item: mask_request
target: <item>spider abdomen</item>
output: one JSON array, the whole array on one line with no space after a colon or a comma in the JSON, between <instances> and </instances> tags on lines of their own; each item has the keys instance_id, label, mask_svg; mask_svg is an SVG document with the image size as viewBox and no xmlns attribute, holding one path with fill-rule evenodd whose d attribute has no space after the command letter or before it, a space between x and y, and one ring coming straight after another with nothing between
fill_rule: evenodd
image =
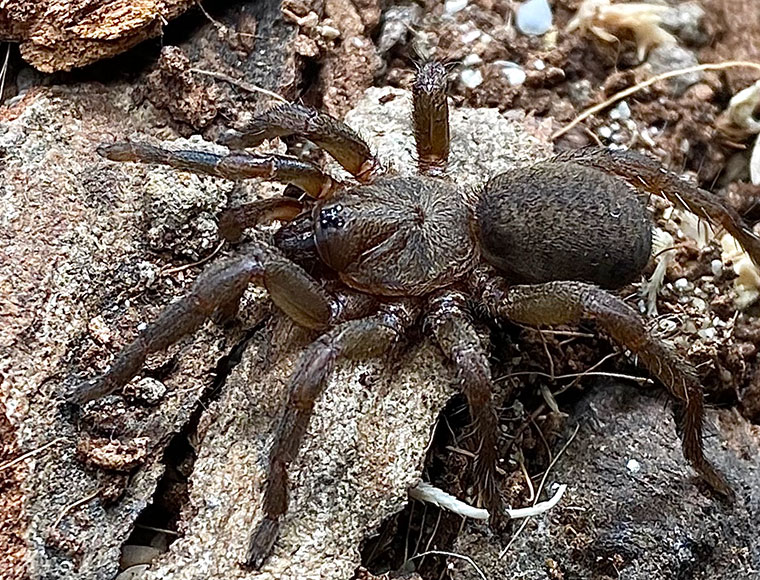
<instances>
[{"instance_id":1,"label":"spider abdomen","mask_svg":"<svg viewBox=\"0 0 760 580\"><path fill-rule=\"evenodd\" d=\"M484 259L503 272L511 281L519 283L540 283L558 280L577 280L593 283L605 288L618 288L636 279L648 262L651 250L651 223L644 205L625 182L596 169L566 162L547 161L505 173L490 180L482 193L477 206L478 236Z\"/></svg>"}]
</instances>

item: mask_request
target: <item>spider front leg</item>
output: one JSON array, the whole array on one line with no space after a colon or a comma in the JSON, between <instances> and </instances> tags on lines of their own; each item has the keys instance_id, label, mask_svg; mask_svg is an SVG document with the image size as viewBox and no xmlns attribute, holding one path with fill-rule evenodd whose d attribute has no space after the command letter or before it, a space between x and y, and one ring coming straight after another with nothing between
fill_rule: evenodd
<instances>
[{"instance_id":1,"label":"spider front leg","mask_svg":"<svg viewBox=\"0 0 760 580\"><path fill-rule=\"evenodd\" d=\"M226 210L220 214L218 227L220 235L229 242L238 242L244 229L276 220L290 222L302 212L306 206L304 202L292 198L279 196L256 201Z\"/></svg>"},{"instance_id":2,"label":"spider front leg","mask_svg":"<svg viewBox=\"0 0 760 580\"><path fill-rule=\"evenodd\" d=\"M380 355L388 350L416 318L416 309L412 304L398 303L386 305L380 313L370 317L344 322L324 334L309 346L300 358L295 371L290 380L288 400L276 430L269 457L269 472L264 491L263 508L264 516L251 537L244 564L258 570L270 554L279 534L282 516L286 513L288 505L288 466L297 456L310 421L315 403L322 391L326 379L339 358L362 360Z\"/></svg>"},{"instance_id":3,"label":"spider front leg","mask_svg":"<svg viewBox=\"0 0 760 580\"><path fill-rule=\"evenodd\" d=\"M80 405L111 393L128 383L140 370L149 354L166 349L183 337L196 331L208 319L215 316L227 319L236 313L238 304L249 283L262 284L268 291L273 302L299 324L312 328L326 328L337 308L328 293L300 267L281 256L274 249L258 244L244 254L208 268L197 280L188 295L170 305L131 343L120 352L108 370L101 376L80 386L70 398L71 402Z\"/></svg>"},{"instance_id":4,"label":"spider front leg","mask_svg":"<svg viewBox=\"0 0 760 580\"><path fill-rule=\"evenodd\" d=\"M377 161L366 143L356 132L341 121L325 113L294 103L288 103L277 106L252 119L241 132L232 131L221 138L221 143L234 148L255 147L269 139L294 135L302 136L312 141L330 154L348 171L360 181L368 180L377 166Z\"/></svg>"},{"instance_id":5,"label":"spider front leg","mask_svg":"<svg viewBox=\"0 0 760 580\"><path fill-rule=\"evenodd\" d=\"M496 279L486 285L482 298L485 305L491 313L520 323L532 325L551 325L576 323L585 318L593 319L604 332L621 345L637 355L647 369L655 375L684 407L680 422L683 452L685 456L706 483L720 494L732 498L734 493L722 475L713 467L704 454L702 436L704 409L702 389L694 369L673 350L650 334L638 313L620 299L593 285L581 282L556 281L543 284L509 286L501 280Z\"/></svg>"},{"instance_id":6,"label":"spider front leg","mask_svg":"<svg viewBox=\"0 0 760 580\"><path fill-rule=\"evenodd\" d=\"M756 265L760 265L760 238L744 222L741 216L732 208L724 203L715 195L691 184L672 172L663 169L656 160L634 151L613 151L597 147L587 147L582 149L564 152L555 157L554 160L571 162L595 168L626 180L634 188L665 197L673 204L713 223L719 224L738 241Z\"/></svg>"},{"instance_id":7,"label":"spider front leg","mask_svg":"<svg viewBox=\"0 0 760 580\"><path fill-rule=\"evenodd\" d=\"M182 170L236 180L248 179L257 177L293 185L301 189L314 198L329 196L338 187L338 182L320 170L316 165L287 156L274 154L260 155L241 153L233 153L224 155L192 150L170 150L143 143L119 142L111 145L104 145L98 148L98 153L110 160L161 164Z\"/></svg>"},{"instance_id":8,"label":"spider front leg","mask_svg":"<svg viewBox=\"0 0 760 580\"><path fill-rule=\"evenodd\" d=\"M450 146L450 136L446 80L446 70L443 64L436 61L424 63L417 72L413 86L413 113L414 135L417 149L419 170L423 173L441 173L445 170L448 159Z\"/></svg>"},{"instance_id":9,"label":"spider front leg","mask_svg":"<svg viewBox=\"0 0 760 580\"><path fill-rule=\"evenodd\" d=\"M463 294L453 291L446 291L430 301L431 310L426 317L426 327L431 330L441 349L456 367L458 381L467 400L478 441L477 456L475 467L475 483L481 505L486 505L493 515L498 515L500 503L495 480L498 457L498 419L492 399L493 385L487 354L475 329Z\"/></svg>"}]
</instances>

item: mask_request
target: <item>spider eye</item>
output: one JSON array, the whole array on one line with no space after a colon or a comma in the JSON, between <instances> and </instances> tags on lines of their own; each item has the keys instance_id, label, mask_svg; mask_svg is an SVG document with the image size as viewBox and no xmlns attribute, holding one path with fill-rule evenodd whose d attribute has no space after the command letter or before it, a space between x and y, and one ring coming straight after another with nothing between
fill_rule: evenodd
<instances>
[{"instance_id":1,"label":"spider eye","mask_svg":"<svg viewBox=\"0 0 760 580\"><path fill-rule=\"evenodd\" d=\"M344 207L339 204L334 206L322 209L319 216L319 224L322 229L341 228L345 223L344 219L340 214Z\"/></svg>"}]
</instances>

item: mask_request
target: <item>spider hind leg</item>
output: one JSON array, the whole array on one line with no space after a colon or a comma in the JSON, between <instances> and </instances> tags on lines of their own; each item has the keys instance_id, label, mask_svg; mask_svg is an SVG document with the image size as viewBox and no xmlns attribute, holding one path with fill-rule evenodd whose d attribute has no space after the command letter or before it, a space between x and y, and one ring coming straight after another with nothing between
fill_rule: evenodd
<instances>
[{"instance_id":1,"label":"spider hind leg","mask_svg":"<svg viewBox=\"0 0 760 580\"><path fill-rule=\"evenodd\" d=\"M636 355L647 369L661 381L668 391L683 407L679 427L684 455L704 481L714 490L728 499L733 498L734 492L724 478L705 456L702 439L704 415L703 393L696 371L671 348L651 335L638 313L620 299L593 285L574 281L560 281L531 285L520 285L509 287L502 280L494 279L483 291L483 302L492 314L525 324L540 325L573 324L584 318L591 319L611 338Z\"/></svg>"}]
</instances>

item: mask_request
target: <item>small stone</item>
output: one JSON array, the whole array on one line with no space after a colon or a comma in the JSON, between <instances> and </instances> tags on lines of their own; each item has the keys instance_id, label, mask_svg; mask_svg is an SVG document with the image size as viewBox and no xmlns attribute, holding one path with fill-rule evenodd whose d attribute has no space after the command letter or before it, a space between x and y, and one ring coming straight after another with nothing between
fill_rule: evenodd
<instances>
[{"instance_id":1,"label":"small stone","mask_svg":"<svg viewBox=\"0 0 760 580\"><path fill-rule=\"evenodd\" d=\"M723 264L721 260L719 259L715 259L711 261L711 270L714 276L720 276L723 272Z\"/></svg>"},{"instance_id":2,"label":"small stone","mask_svg":"<svg viewBox=\"0 0 760 580\"><path fill-rule=\"evenodd\" d=\"M444 7L444 11L448 14L454 14L466 8L468 4L468 0L446 0Z\"/></svg>"},{"instance_id":3,"label":"small stone","mask_svg":"<svg viewBox=\"0 0 760 580\"><path fill-rule=\"evenodd\" d=\"M462 34L461 38L462 44L470 44L477 40L482 34L482 32L476 28L466 32Z\"/></svg>"},{"instance_id":4,"label":"small stone","mask_svg":"<svg viewBox=\"0 0 760 580\"><path fill-rule=\"evenodd\" d=\"M569 84L568 91L568 96L573 105L577 107L586 107L590 102L593 89L590 80L584 79Z\"/></svg>"},{"instance_id":5,"label":"small stone","mask_svg":"<svg viewBox=\"0 0 760 580\"><path fill-rule=\"evenodd\" d=\"M682 294L692 289L693 289L693 285L688 279L684 278L678 278L673 284L674 289L678 292Z\"/></svg>"},{"instance_id":6,"label":"small stone","mask_svg":"<svg viewBox=\"0 0 760 580\"><path fill-rule=\"evenodd\" d=\"M697 334L702 338L706 340L711 340L715 338L717 333L715 328L711 327L707 327L699 330Z\"/></svg>"},{"instance_id":7,"label":"small stone","mask_svg":"<svg viewBox=\"0 0 760 580\"><path fill-rule=\"evenodd\" d=\"M132 400L136 400L151 405L158 404L166 394L167 388L162 382L150 377L145 377L136 382L132 381L124 387L123 392L126 397Z\"/></svg>"},{"instance_id":8,"label":"small stone","mask_svg":"<svg viewBox=\"0 0 760 580\"><path fill-rule=\"evenodd\" d=\"M422 9L415 4L389 7L383 14L383 22L377 42L378 52L384 55L395 46L403 44L409 35L409 31L415 29L421 19L422 13Z\"/></svg>"},{"instance_id":9,"label":"small stone","mask_svg":"<svg viewBox=\"0 0 760 580\"><path fill-rule=\"evenodd\" d=\"M695 66L699 64L696 54L693 52L680 46L668 45L662 45L650 50L647 61L654 75ZM667 82L675 96L680 96L691 86L703 79L703 74L700 70L692 73L677 76L668 80Z\"/></svg>"},{"instance_id":10,"label":"small stone","mask_svg":"<svg viewBox=\"0 0 760 580\"><path fill-rule=\"evenodd\" d=\"M123 569L142 564L148 564L160 555L159 550L153 547L141 545L125 545L122 549L122 553L120 559L120 565Z\"/></svg>"},{"instance_id":11,"label":"small stone","mask_svg":"<svg viewBox=\"0 0 760 580\"><path fill-rule=\"evenodd\" d=\"M625 101L621 101L616 107L611 110L609 115L611 120L626 120L630 118L631 112L629 105Z\"/></svg>"},{"instance_id":12,"label":"small stone","mask_svg":"<svg viewBox=\"0 0 760 580\"><path fill-rule=\"evenodd\" d=\"M704 9L696 2L685 2L672 7L661 15L661 27L674 34L686 43L695 46L702 46L708 44L712 37L707 33L703 25L706 14Z\"/></svg>"},{"instance_id":13,"label":"small stone","mask_svg":"<svg viewBox=\"0 0 760 580\"><path fill-rule=\"evenodd\" d=\"M606 139L610 139L612 135L612 129L607 126L603 126L598 128L597 132L601 138Z\"/></svg>"},{"instance_id":14,"label":"small stone","mask_svg":"<svg viewBox=\"0 0 760 580\"><path fill-rule=\"evenodd\" d=\"M463 59L462 64L467 67L473 67L482 64L482 58L478 54L472 53L467 56Z\"/></svg>"},{"instance_id":15,"label":"small stone","mask_svg":"<svg viewBox=\"0 0 760 580\"><path fill-rule=\"evenodd\" d=\"M516 17L516 26L521 33L528 35L543 35L551 29L553 19L551 9L547 0L529 0L518 7Z\"/></svg>"},{"instance_id":16,"label":"small stone","mask_svg":"<svg viewBox=\"0 0 760 580\"><path fill-rule=\"evenodd\" d=\"M538 71L543 71L546 67L544 61L540 59L536 59L533 63L533 68Z\"/></svg>"},{"instance_id":17,"label":"small stone","mask_svg":"<svg viewBox=\"0 0 760 580\"><path fill-rule=\"evenodd\" d=\"M139 580L145 576L150 568L150 564L141 564L133 566L126 569L121 572L116 576L115 580Z\"/></svg>"},{"instance_id":18,"label":"small stone","mask_svg":"<svg viewBox=\"0 0 760 580\"><path fill-rule=\"evenodd\" d=\"M681 332L685 334L696 334L697 330L695 323L689 319L684 322L681 328Z\"/></svg>"},{"instance_id":19,"label":"small stone","mask_svg":"<svg viewBox=\"0 0 760 580\"><path fill-rule=\"evenodd\" d=\"M630 459L627 463L626 466L628 470L632 473L636 473L640 471L641 467L641 465L638 461L634 459Z\"/></svg>"},{"instance_id":20,"label":"small stone","mask_svg":"<svg viewBox=\"0 0 760 580\"><path fill-rule=\"evenodd\" d=\"M526 79L526 74L520 65L511 61L497 60L493 64L501 68L501 75L505 76L510 86L518 86L524 83Z\"/></svg>"},{"instance_id":21,"label":"small stone","mask_svg":"<svg viewBox=\"0 0 760 580\"><path fill-rule=\"evenodd\" d=\"M473 89L481 85L483 81L483 77L481 72L476 69L466 69L460 72L460 76L461 82L468 88Z\"/></svg>"}]
</instances>

